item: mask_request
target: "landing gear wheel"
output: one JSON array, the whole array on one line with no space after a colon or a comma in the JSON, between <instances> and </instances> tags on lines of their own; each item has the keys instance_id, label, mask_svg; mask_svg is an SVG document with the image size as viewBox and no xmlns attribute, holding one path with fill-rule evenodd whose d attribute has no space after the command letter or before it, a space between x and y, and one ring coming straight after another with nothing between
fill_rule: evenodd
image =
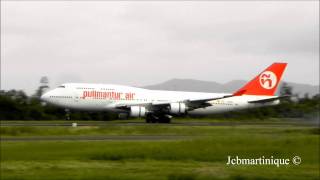
<instances>
[{"instance_id":1,"label":"landing gear wheel","mask_svg":"<svg viewBox=\"0 0 320 180\"><path fill-rule=\"evenodd\" d=\"M166 118L161 121L163 123L170 123L171 121L171 119L170 118Z\"/></svg>"},{"instance_id":2,"label":"landing gear wheel","mask_svg":"<svg viewBox=\"0 0 320 180\"><path fill-rule=\"evenodd\" d=\"M165 115L157 116L153 114L150 114L146 116L146 123L170 123L171 121L171 117Z\"/></svg>"},{"instance_id":3,"label":"landing gear wheel","mask_svg":"<svg viewBox=\"0 0 320 180\"><path fill-rule=\"evenodd\" d=\"M147 118L146 119L146 123L151 123L153 121L151 119Z\"/></svg>"},{"instance_id":4,"label":"landing gear wheel","mask_svg":"<svg viewBox=\"0 0 320 180\"><path fill-rule=\"evenodd\" d=\"M65 118L66 120L70 120L71 119L70 116L70 110L69 109L65 109Z\"/></svg>"},{"instance_id":5,"label":"landing gear wheel","mask_svg":"<svg viewBox=\"0 0 320 180\"><path fill-rule=\"evenodd\" d=\"M159 120L159 123L170 123L171 122L171 118L166 116L161 116Z\"/></svg>"},{"instance_id":6,"label":"landing gear wheel","mask_svg":"<svg viewBox=\"0 0 320 180\"><path fill-rule=\"evenodd\" d=\"M166 118L164 121L164 123L170 123L171 122L171 118Z\"/></svg>"},{"instance_id":7,"label":"landing gear wheel","mask_svg":"<svg viewBox=\"0 0 320 180\"><path fill-rule=\"evenodd\" d=\"M150 114L146 116L146 123L154 123L154 119L153 115Z\"/></svg>"}]
</instances>

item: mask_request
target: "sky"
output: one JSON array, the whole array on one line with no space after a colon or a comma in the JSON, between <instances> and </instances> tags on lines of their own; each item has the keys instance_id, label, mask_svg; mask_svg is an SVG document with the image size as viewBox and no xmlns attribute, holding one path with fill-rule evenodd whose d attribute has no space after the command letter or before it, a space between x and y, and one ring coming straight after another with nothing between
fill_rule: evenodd
<instances>
[{"instance_id":1,"label":"sky","mask_svg":"<svg viewBox=\"0 0 320 180\"><path fill-rule=\"evenodd\" d=\"M139 86L144 86L160 83L174 78L193 79L226 83L233 80L250 80L273 62L287 62L288 66L283 78L285 81L315 85L319 85L319 1L239 1L230 1L226 2L218 1L153 1L149 2L143 1L44 1L1 1L1 90L20 89L32 94L39 85L41 76L48 76L51 88L65 82L105 83Z\"/></svg>"}]
</instances>

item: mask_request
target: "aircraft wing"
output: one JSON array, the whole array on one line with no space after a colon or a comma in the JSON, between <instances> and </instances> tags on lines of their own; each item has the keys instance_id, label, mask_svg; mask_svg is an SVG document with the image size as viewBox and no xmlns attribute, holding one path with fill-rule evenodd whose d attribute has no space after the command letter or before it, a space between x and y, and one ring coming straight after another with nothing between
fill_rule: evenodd
<instances>
[{"instance_id":1,"label":"aircraft wing","mask_svg":"<svg viewBox=\"0 0 320 180\"><path fill-rule=\"evenodd\" d=\"M190 111L190 109L192 110L194 109L207 107L212 105L209 102L209 101L222 99L234 96L232 95L227 95L223 96L211 98L197 99L188 99L180 101L178 102L183 103L185 103L188 107ZM132 106L142 106L149 107L153 109L159 109L164 108L168 106L172 103L176 103L177 102L169 101L165 101L161 102L146 103L132 104L120 104L116 105L116 108L123 109L127 109L131 107Z\"/></svg>"},{"instance_id":2,"label":"aircraft wing","mask_svg":"<svg viewBox=\"0 0 320 180\"><path fill-rule=\"evenodd\" d=\"M248 101L248 103L265 103L270 102L281 99L287 98L291 97L288 95L284 95L286 96L281 96L269 98L262 99L258 100Z\"/></svg>"},{"instance_id":3,"label":"aircraft wing","mask_svg":"<svg viewBox=\"0 0 320 180\"><path fill-rule=\"evenodd\" d=\"M212 105L208 102L210 101L222 99L228 98L234 96L232 95L226 95L224 96L212 98L202 99L193 99L182 101L188 106L189 110L192 109L192 110L195 109L207 107Z\"/></svg>"}]
</instances>

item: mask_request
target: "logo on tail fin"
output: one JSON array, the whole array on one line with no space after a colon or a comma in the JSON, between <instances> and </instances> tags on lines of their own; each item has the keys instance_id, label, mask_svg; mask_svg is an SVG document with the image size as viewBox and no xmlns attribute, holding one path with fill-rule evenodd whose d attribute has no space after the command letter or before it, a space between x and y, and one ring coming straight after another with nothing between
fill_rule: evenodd
<instances>
[{"instance_id":1,"label":"logo on tail fin","mask_svg":"<svg viewBox=\"0 0 320 180\"><path fill-rule=\"evenodd\" d=\"M271 89L275 87L277 83L277 76L271 71L266 71L262 73L261 74L259 78L260 80L260 85L265 89Z\"/></svg>"},{"instance_id":2,"label":"logo on tail fin","mask_svg":"<svg viewBox=\"0 0 320 180\"><path fill-rule=\"evenodd\" d=\"M287 65L287 63L273 63L272 65L267 68L260 74L255 77L245 85L233 94L234 96L249 95L259 95L270 96L274 96L276 90L283 73Z\"/></svg>"}]
</instances>

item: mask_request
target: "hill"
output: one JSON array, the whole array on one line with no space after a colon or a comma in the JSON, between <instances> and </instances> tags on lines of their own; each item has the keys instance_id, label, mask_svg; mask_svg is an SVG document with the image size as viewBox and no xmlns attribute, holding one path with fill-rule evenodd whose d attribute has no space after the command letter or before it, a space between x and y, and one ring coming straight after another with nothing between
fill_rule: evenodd
<instances>
[{"instance_id":1,"label":"hill","mask_svg":"<svg viewBox=\"0 0 320 180\"><path fill-rule=\"evenodd\" d=\"M247 81L241 80L234 80L224 84L218 83L217 82L205 81L190 79L172 79L162 83L143 87L143 88L150 89L164 90L181 91L185 91L206 92L226 92L231 93L235 91L244 85ZM295 94L296 93L302 96L306 93L307 93L311 96L312 96L319 93L319 86L289 82L285 82L293 88L293 93Z\"/></svg>"}]
</instances>

